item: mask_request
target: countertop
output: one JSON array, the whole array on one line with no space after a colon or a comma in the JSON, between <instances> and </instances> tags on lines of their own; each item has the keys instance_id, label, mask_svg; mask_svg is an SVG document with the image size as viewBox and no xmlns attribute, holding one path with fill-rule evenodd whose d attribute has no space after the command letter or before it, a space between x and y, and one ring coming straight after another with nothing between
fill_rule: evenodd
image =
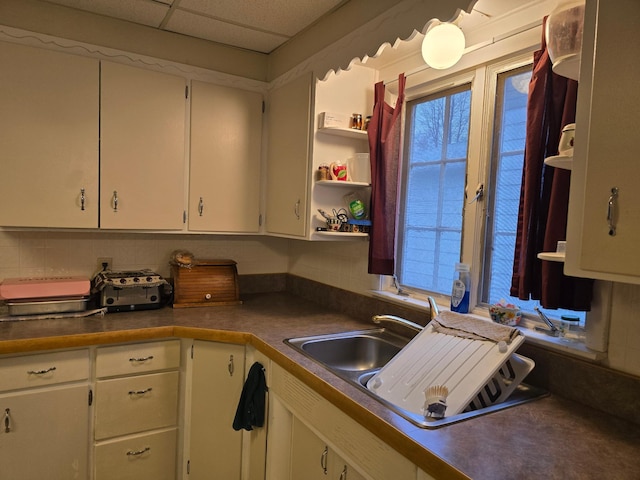
<instances>
[{"instance_id":1,"label":"countertop","mask_svg":"<svg viewBox=\"0 0 640 480\"><path fill-rule=\"evenodd\" d=\"M432 476L445 479L585 479L639 479L640 472L640 427L552 394L532 402L433 430L420 429L389 410L361 391L283 343L286 338L374 327L343 314L323 309L319 305L287 293L247 295L242 305L213 307L152 310L83 318L0 322L0 354L8 354L170 337L195 338L222 342L250 344L296 376Z\"/></svg>"}]
</instances>

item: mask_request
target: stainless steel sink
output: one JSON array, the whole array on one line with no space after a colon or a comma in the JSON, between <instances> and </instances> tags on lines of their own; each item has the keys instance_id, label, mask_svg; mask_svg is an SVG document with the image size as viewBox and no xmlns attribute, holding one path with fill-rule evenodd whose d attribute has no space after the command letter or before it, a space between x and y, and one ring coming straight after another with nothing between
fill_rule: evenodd
<instances>
[{"instance_id":1,"label":"stainless steel sink","mask_svg":"<svg viewBox=\"0 0 640 480\"><path fill-rule=\"evenodd\" d=\"M287 339L285 343L323 366L336 375L355 386L416 425L425 428L436 428L534 400L548 394L545 390L522 383L504 402L475 409L440 419L427 418L408 411L381 398L366 387L367 381L399 352L411 339L389 331L384 328L371 329Z\"/></svg>"},{"instance_id":2,"label":"stainless steel sink","mask_svg":"<svg viewBox=\"0 0 640 480\"><path fill-rule=\"evenodd\" d=\"M302 351L303 353L331 369L360 373L381 368L395 356L409 340L381 329L377 330L350 332L325 336L307 337L288 340L286 342Z\"/></svg>"}]
</instances>

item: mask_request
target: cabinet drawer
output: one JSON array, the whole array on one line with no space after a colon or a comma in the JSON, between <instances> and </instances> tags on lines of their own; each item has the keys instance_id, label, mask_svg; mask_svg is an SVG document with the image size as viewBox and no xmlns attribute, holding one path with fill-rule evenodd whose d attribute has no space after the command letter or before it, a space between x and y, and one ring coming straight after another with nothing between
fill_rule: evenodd
<instances>
[{"instance_id":1,"label":"cabinet drawer","mask_svg":"<svg viewBox=\"0 0 640 480\"><path fill-rule=\"evenodd\" d=\"M140 480L144 479L165 480L174 480L176 473L176 441L177 429L172 429L166 431L142 435L131 436L124 439L103 443L95 447L95 480Z\"/></svg>"},{"instance_id":2,"label":"cabinet drawer","mask_svg":"<svg viewBox=\"0 0 640 480\"><path fill-rule=\"evenodd\" d=\"M96 385L96 410L95 439L102 439L130 433L135 433L156 428L172 426L176 425L178 400L179 376L177 371L98 381Z\"/></svg>"},{"instance_id":3,"label":"cabinet drawer","mask_svg":"<svg viewBox=\"0 0 640 480\"><path fill-rule=\"evenodd\" d=\"M137 374L174 368L178 368L180 363L180 340L175 340L163 341L98 348L96 359L96 376L100 378L121 375Z\"/></svg>"},{"instance_id":4,"label":"cabinet drawer","mask_svg":"<svg viewBox=\"0 0 640 480\"><path fill-rule=\"evenodd\" d=\"M4 391L34 387L46 386L61 383L88 379L89 373L89 364L88 349L71 351L21 356L0 359L0 391Z\"/></svg>"}]
</instances>

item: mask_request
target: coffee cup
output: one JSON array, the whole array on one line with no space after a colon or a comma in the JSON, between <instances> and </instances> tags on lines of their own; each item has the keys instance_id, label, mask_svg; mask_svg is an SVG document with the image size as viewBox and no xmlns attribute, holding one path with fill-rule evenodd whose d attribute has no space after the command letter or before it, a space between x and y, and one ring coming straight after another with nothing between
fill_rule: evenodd
<instances>
[{"instance_id":1,"label":"coffee cup","mask_svg":"<svg viewBox=\"0 0 640 480\"><path fill-rule=\"evenodd\" d=\"M573 156L574 143L575 133L575 123L570 123L572 124L568 124L563 128L560 140L558 149L560 155L569 156Z\"/></svg>"}]
</instances>

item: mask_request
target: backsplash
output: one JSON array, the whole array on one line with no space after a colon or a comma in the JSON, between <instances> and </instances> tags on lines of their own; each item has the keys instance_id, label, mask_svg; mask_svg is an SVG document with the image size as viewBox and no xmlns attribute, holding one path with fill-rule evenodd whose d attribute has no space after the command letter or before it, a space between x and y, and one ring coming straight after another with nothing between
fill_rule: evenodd
<instances>
[{"instance_id":1,"label":"backsplash","mask_svg":"<svg viewBox=\"0 0 640 480\"><path fill-rule=\"evenodd\" d=\"M223 236L167 234L140 234L97 232L58 232L10 231L0 230L0 279L18 277L77 275L93 276L98 269L97 258L110 257L113 261L112 270L134 270L149 268L166 277L170 274L169 260L171 253L177 249L189 250L199 259L231 259L236 260L239 274L287 273L288 267L288 241L278 238L259 236Z\"/></svg>"},{"instance_id":2,"label":"backsplash","mask_svg":"<svg viewBox=\"0 0 640 480\"><path fill-rule=\"evenodd\" d=\"M237 236L92 232L12 231L0 230L0 279L13 277L79 275L91 276L98 270L97 257L109 257L113 259L113 270L133 270L149 268L164 276L169 276L169 260L171 252L177 249L189 249L198 259L229 258L238 262L238 274L243 275L278 273L288 273L345 290L366 295L372 289L378 288L377 276L367 274L368 242L309 242L262 236ZM612 316L608 358L604 366L640 377L640 285L615 284L613 289Z\"/></svg>"}]
</instances>

